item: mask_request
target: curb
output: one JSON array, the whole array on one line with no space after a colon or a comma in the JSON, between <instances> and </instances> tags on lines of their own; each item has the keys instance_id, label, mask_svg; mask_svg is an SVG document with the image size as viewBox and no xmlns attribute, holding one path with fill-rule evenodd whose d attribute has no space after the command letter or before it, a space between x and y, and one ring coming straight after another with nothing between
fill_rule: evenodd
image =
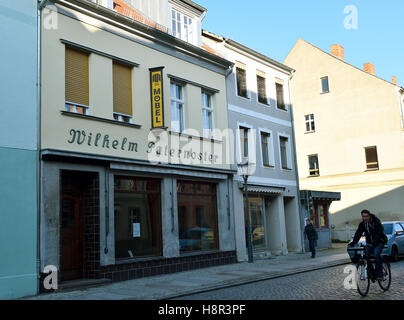
<instances>
[{"instance_id":1,"label":"curb","mask_svg":"<svg viewBox=\"0 0 404 320\"><path fill-rule=\"evenodd\" d=\"M182 290L181 293L166 295L167 296L154 297L155 300L168 300L185 296L208 292L243 285L257 282L261 281L274 279L313 271L325 269L338 266L347 264L351 264L351 259L344 259L338 260L332 263L328 263L314 267L309 267L297 269L291 272L289 272L274 274L274 273L263 276L259 276L247 277L241 280L225 281L213 286L200 287L197 289ZM126 300L138 300L135 298L130 298ZM141 299L147 299L146 297Z\"/></svg>"}]
</instances>

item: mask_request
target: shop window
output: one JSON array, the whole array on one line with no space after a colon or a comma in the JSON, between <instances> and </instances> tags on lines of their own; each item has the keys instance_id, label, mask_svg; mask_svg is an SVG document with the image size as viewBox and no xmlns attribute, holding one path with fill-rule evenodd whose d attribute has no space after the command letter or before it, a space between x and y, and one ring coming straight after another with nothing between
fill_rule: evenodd
<instances>
[{"instance_id":1,"label":"shop window","mask_svg":"<svg viewBox=\"0 0 404 320\"><path fill-rule=\"evenodd\" d=\"M118 259L126 259L139 257L156 256L162 256L161 223L161 191L160 189L161 181L156 179L150 179L120 176L114 176L114 207L115 239L115 257Z\"/></svg>"},{"instance_id":2,"label":"shop window","mask_svg":"<svg viewBox=\"0 0 404 320\"><path fill-rule=\"evenodd\" d=\"M320 202L314 201L313 208L313 209L310 213L310 219L314 222L316 228L329 228L328 215L328 206L326 202Z\"/></svg>"},{"instance_id":3,"label":"shop window","mask_svg":"<svg viewBox=\"0 0 404 320\"><path fill-rule=\"evenodd\" d=\"M252 243L254 248L261 248L265 247L265 226L264 219L263 202L263 198L257 197L249 197L249 210L251 226L252 236ZM244 196L244 207L245 225L245 229L246 245L248 244L247 239L248 235L248 231L247 227L248 227L247 219L246 200Z\"/></svg>"},{"instance_id":4,"label":"shop window","mask_svg":"<svg viewBox=\"0 0 404 320\"><path fill-rule=\"evenodd\" d=\"M216 199L216 184L211 183L179 181L177 187L179 230L180 252L188 252L210 250L218 250L217 208Z\"/></svg>"}]
</instances>

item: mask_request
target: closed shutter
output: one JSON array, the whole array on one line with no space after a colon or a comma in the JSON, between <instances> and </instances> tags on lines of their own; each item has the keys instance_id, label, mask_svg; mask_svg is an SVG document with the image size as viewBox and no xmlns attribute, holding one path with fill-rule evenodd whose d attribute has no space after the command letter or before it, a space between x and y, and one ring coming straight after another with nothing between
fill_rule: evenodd
<instances>
[{"instance_id":1,"label":"closed shutter","mask_svg":"<svg viewBox=\"0 0 404 320\"><path fill-rule=\"evenodd\" d=\"M89 104L89 89L88 58L88 54L84 52L75 50L70 48L66 47L65 56L65 87L66 93L65 95L66 101L83 105L88 106Z\"/></svg>"},{"instance_id":2,"label":"closed shutter","mask_svg":"<svg viewBox=\"0 0 404 320\"><path fill-rule=\"evenodd\" d=\"M113 110L118 113L126 115L132 115L132 89L131 72L131 68L118 63L113 62L113 99L114 105Z\"/></svg>"}]
</instances>

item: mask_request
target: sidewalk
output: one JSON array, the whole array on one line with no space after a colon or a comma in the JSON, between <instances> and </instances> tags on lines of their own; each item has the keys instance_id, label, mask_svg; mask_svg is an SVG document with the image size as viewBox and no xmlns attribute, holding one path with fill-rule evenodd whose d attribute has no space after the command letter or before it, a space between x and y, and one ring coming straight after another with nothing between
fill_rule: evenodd
<instances>
[{"instance_id":1,"label":"sidewalk","mask_svg":"<svg viewBox=\"0 0 404 320\"><path fill-rule=\"evenodd\" d=\"M263 260L256 260L252 265L246 262L228 265L200 269L166 275L162 275L108 284L97 287L79 289L71 291L65 291L25 298L31 300L126 300L130 299L151 300L167 299L227 287L290 275L350 263L350 260L346 251L346 244L334 244L333 249L318 251L316 259L312 259L310 253L292 253L286 256L278 256Z\"/></svg>"}]
</instances>

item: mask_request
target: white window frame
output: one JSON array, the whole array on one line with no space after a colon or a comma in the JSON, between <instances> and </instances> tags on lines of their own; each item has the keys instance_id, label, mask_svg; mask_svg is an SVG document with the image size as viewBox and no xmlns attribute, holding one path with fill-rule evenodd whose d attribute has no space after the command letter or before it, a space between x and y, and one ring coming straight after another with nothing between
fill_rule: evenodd
<instances>
[{"instance_id":1,"label":"white window frame","mask_svg":"<svg viewBox=\"0 0 404 320\"><path fill-rule=\"evenodd\" d=\"M255 163L256 163L256 159L255 152L256 150L253 149L252 142L254 142L253 131L253 126L243 122L237 122L237 134L236 132L237 140L238 151L237 154L237 159L238 163L242 163L245 159L242 153L241 138L240 134L241 132L240 127L244 127L249 129L248 136L248 160L250 164ZM253 156L254 153L254 158Z\"/></svg>"},{"instance_id":2,"label":"white window frame","mask_svg":"<svg viewBox=\"0 0 404 320\"><path fill-rule=\"evenodd\" d=\"M203 136L207 138L214 138L215 121L214 104L213 94L204 90L201 91L202 105L202 124ZM208 129L205 128L204 117L204 111L205 111L209 114L210 114L211 123L208 125L212 126ZM208 106L205 106L203 96L207 94L208 100Z\"/></svg>"},{"instance_id":3,"label":"white window frame","mask_svg":"<svg viewBox=\"0 0 404 320\"><path fill-rule=\"evenodd\" d=\"M315 128L315 121L314 114L306 114L305 116L304 114L305 120L305 133L314 133L316 129L312 130L311 122L312 123L313 123ZM307 130L307 124L309 124L309 126L310 130ZM306 118L308 116L310 117L308 121ZM312 115L312 119L311 117Z\"/></svg>"},{"instance_id":4,"label":"white window frame","mask_svg":"<svg viewBox=\"0 0 404 320\"><path fill-rule=\"evenodd\" d=\"M185 116L185 105L186 107L185 100L185 85L178 83L174 81L170 81L170 98L171 118L171 131L180 133L184 131L186 127ZM174 128L173 126L172 111L173 113L172 106L172 102L182 105L181 110L183 112L179 112L178 116L179 122L179 128ZM171 93L171 86L173 85L177 86L181 88L181 92L182 100L172 96ZM181 125L182 123L182 127L181 129Z\"/></svg>"},{"instance_id":5,"label":"white window frame","mask_svg":"<svg viewBox=\"0 0 404 320\"><path fill-rule=\"evenodd\" d=\"M293 164L291 150L291 139L290 135L283 133L278 133L278 141L279 147L278 147L280 163L280 169L286 171L291 171L295 168L293 168ZM287 162L287 168L283 168L282 165L281 146L281 138L287 138L286 150Z\"/></svg>"},{"instance_id":6,"label":"white window frame","mask_svg":"<svg viewBox=\"0 0 404 320\"><path fill-rule=\"evenodd\" d=\"M174 36L182 40L190 43L195 44L195 34L196 24L197 20L196 17L190 15L177 8L173 7L172 6L171 11L170 19L172 31ZM187 24L188 27L185 27L185 20L191 20L191 24ZM174 33L173 23L175 19L176 30ZM180 30L178 30L178 22L180 25ZM175 17L173 19L173 13L175 13ZM180 19L179 21L178 21L178 14Z\"/></svg>"},{"instance_id":7,"label":"white window frame","mask_svg":"<svg viewBox=\"0 0 404 320\"><path fill-rule=\"evenodd\" d=\"M273 134L272 130L267 129L263 128L259 128L260 148L260 154L262 166L264 168L269 168L274 169L275 167L275 158L274 151ZM268 145L268 152L269 166L265 166L264 163L263 157L262 142L262 137L261 133L265 133L269 134Z\"/></svg>"}]
</instances>

